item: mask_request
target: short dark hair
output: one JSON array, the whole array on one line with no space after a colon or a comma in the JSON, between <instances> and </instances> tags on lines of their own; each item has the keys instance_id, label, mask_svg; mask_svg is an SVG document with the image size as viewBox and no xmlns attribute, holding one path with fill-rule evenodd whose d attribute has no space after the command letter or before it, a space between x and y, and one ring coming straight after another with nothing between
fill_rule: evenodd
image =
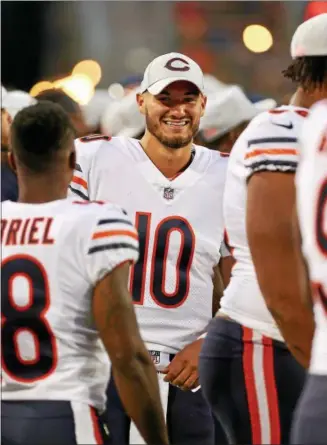
<instances>
[{"instance_id":1,"label":"short dark hair","mask_svg":"<svg viewBox=\"0 0 327 445\"><path fill-rule=\"evenodd\" d=\"M78 103L64 92L61 88L54 88L56 89L51 89L43 91L34 98L40 101L48 101L59 104L68 114L74 114L80 112L80 107Z\"/></svg>"},{"instance_id":2,"label":"short dark hair","mask_svg":"<svg viewBox=\"0 0 327 445\"><path fill-rule=\"evenodd\" d=\"M49 102L40 102L36 104L22 109L14 118L11 128L11 143L13 152L19 162L33 172L40 173L50 169L53 163L54 156L61 150L65 148L70 140L74 139L74 129L67 114L59 105Z\"/></svg>"},{"instance_id":3,"label":"short dark hair","mask_svg":"<svg viewBox=\"0 0 327 445\"><path fill-rule=\"evenodd\" d=\"M324 86L324 83L327 83L327 56L309 56L305 57L300 57L294 60L291 64L287 69L282 71L284 76L301 85L305 89L320 88Z\"/></svg>"}]
</instances>

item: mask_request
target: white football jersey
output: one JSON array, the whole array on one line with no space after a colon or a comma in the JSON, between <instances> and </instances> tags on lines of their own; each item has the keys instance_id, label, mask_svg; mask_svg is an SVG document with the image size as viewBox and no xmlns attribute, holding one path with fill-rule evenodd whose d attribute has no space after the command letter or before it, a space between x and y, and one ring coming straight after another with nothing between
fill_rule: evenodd
<instances>
[{"instance_id":1,"label":"white football jersey","mask_svg":"<svg viewBox=\"0 0 327 445\"><path fill-rule=\"evenodd\" d=\"M314 309L316 328L313 343L310 368L310 373L327 375L327 101L316 104L311 110L310 115L303 127L300 150L300 161L296 176L297 200L297 208L302 240L302 247L304 255L307 261L314 299Z\"/></svg>"},{"instance_id":2,"label":"white football jersey","mask_svg":"<svg viewBox=\"0 0 327 445\"><path fill-rule=\"evenodd\" d=\"M134 261L138 260L138 241L137 232L123 210L111 204L86 203L65 199L42 204L15 203L8 201L2 203L1 234L2 246L1 279L2 341L2 399L7 400L63 400L81 402L102 410L105 404L105 392L109 377L109 360L93 322L91 305L94 287L105 275L126 260Z\"/></svg>"},{"instance_id":3,"label":"white football jersey","mask_svg":"<svg viewBox=\"0 0 327 445\"><path fill-rule=\"evenodd\" d=\"M145 153L138 140L116 136L109 141L95 136L95 140L91 140L87 143L85 138L76 142L77 156L77 164L75 174L70 189L82 197L116 202L123 206L133 218L140 237L140 258L137 264L132 268L130 276L130 289L133 297L142 336L149 349L170 353L175 353L203 333L212 316L213 269L219 262L223 240L222 200L225 178L225 173L228 160L218 153L199 146L194 146L195 154L191 165L175 179L170 181L158 170Z\"/></svg>"},{"instance_id":4,"label":"white football jersey","mask_svg":"<svg viewBox=\"0 0 327 445\"><path fill-rule=\"evenodd\" d=\"M226 190L224 198L224 216L227 240L236 262L233 268L231 280L221 300L221 312L244 326L260 331L262 335L265 335L277 340L282 340L281 335L266 305L258 285L246 234L246 220L247 180L253 173L260 171L271 171L294 172L297 166L298 152L298 135L308 110L290 106L283 106L276 109L262 113L253 119L234 145L229 160L226 181Z\"/></svg>"}]
</instances>

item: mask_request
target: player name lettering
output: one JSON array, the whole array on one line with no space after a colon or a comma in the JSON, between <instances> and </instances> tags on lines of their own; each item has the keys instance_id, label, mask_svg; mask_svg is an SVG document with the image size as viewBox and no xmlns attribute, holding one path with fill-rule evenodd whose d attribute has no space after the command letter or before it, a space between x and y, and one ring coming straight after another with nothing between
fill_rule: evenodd
<instances>
[{"instance_id":1,"label":"player name lettering","mask_svg":"<svg viewBox=\"0 0 327 445\"><path fill-rule=\"evenodd\" d=\"M1 219L1 245L50 245L54 243L54 239L50 237L51 226L52 228L53 218L43 217L34 217L36 218L20 219Z\"/></svg>"}]
</instances>

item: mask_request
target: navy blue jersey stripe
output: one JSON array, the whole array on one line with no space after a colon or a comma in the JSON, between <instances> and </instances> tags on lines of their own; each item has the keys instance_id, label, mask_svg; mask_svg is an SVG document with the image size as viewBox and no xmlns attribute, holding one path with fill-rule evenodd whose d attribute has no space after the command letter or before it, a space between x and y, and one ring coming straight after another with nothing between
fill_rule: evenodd
<instances>
[{"instance_id":1,"label":"navy blue jersey stripe","mask_svg":"<svg viewBox=\"0 0 327 445\"><path fill-rule=\"evenodd\" d=\"M75 170L80 171L78 172L82 172L82 170L81 166L77 163L75 165Z\"/></svg>"},{"instance_id":2,"label":"navy blue jersey stripe","mask_svg":"<svg viewBox=\"0 0 327 445\"><path fill-rule=\"evenodd\" d=\"M88 252L88 254L90 254L103 251L106 250L128 249L129 249L133 250L137 252L138 252L138 248L128 243L110 243L112 244L108 244L91 247Z\"/></svg>"},{"instance_id":3,"label":"navy blue jersey stripe","mask_svg":"<svg viewBox=\"0 0 327 445\"><path fill-rule=\"evenodd\" d=\"M89 198L82 192L74 188L70 185L69 184L69 189L74 193L80 197L84 200L90 201L89 200Z\"/></svg>"},{"instance_id":4,"label":"navy blue jersey stripe","mask_svg":"<svg viewBox=\"0 0 327 445\"><path fill-rule=\"evenodd\" d=\"M248 141L248 147L250 147L252 145L257 145L267 143L297 143L298 141L298 139L293 137L268 137L270 138L265 138L253 139Z\"/></svg>"},{"instance_id":5,"label":"navy blue jersey stripe","mask_svg":"<svg viewBox=\"0 0 327 445\"><path fill-rule=\"evenodd\" d=\"M120 223L125 224L130 226L134 226L133 225L130 221L124 219L114 218L110 219L109 217L109 219L105 219L99 220L98 224L96 225L101 225L115 223Z\"/></svg>"},{"instance_id":6,"label":"navy blue jersey stripe","mask_svg":"<svg viewBox=\"0 0 327 445\"><path fill-rule=\"evenodd\" d=\"M297 167L298 163L296 162L281 160L269 160L271 159L267 160L259 161L248 166L251 170L255 170L261 167L268 166L284 167L288 167L292 168L295 171Z\"/></svg>"}]
</instances>

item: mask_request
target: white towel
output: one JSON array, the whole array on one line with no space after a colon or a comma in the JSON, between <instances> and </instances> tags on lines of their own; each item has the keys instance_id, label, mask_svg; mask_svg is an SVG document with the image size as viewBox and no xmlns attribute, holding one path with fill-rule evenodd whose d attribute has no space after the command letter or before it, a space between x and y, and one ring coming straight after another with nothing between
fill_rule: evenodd
<instances>
[{"instance_id":1,"label":"white towel","mask_svg":"<svg viewBox=\"0 0 327 445\"><path fill-rule=\"evenodd\" d=\"M165 374L158 373L158 378L159 386L161 401L164 412L165 417L166 419L167 413L168 401L169 387L169 383L164 381ZM131 421L129 440L129 443L134 445L145 444L145 442L143 438L139 432L133 421Z\"/></svg>"}]
</instances>

